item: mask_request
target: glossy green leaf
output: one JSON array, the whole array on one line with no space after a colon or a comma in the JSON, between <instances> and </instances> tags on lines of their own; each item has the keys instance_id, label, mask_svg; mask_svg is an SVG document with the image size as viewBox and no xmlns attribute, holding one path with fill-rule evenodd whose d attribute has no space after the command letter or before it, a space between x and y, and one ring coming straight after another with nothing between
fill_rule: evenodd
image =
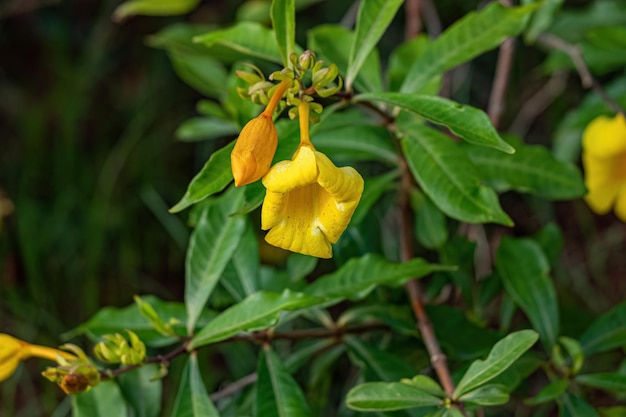
<instances>
[{"instance_id":1,"label":"glossy green leaf","mask_svg":"<svg viewBox=\"0 0 626 417\"><path fill-rule=\"evenodd\" d=\"M481 110L467 105L463 105L442 97L417 94L410 94L390 92L381 92L379 93L367 93L356 96L354 101L374 101L387 103L415 113L437 124L444 125L459 137L472 144L493 148L511 154L516 150L501 138L486 114Z\"/></svg>"},{"instance_id":2,"label":"glossy green leaf","mask_svg":"<svg viewBox=\"0 0 626 417\"><path fill-rule=\"evenodd\" d=\"M505 386L496 384L487 384L468 392L460 397L458 401L476 404L484 406L493 406L507 403L509 400L509 395Z\"/></svg>"},{"instance_id":3,"label":"glossy green leaf","mask_svg":"<svg viewBox=\"0 0 626 417\"><path fill-rule=\"evenodd\" d=\"M431 378L425 375L418 374L413 377L414 378L402 380L403 383L411 385L423 391L431 394L436 396L440 398L446 398L446 394L441 385Z\"/></svg>"},{"instance_id":4,"label":"glossy green leaf","mask_svg":"<svg viewBox=\"0 0 626 417\"><path fill-rule=\"evenodd\" d=\"M308 48L316 52L318 59L321 59L328 63L334 63L338 66L340 75L346 76L348 66L350 49L345 46L353 43L355 34L344 27L337 25L324 24L316 26L308 32ZM359 91L380 91L383 89L380 65L380 60L376 49L373 48L355 79L354 84Z\"/></svg>"},{"instance_id":5,"label":"glossy green leaf","mask_svg":"<svg viewBox=\"0 0 626 417\"><path fill-rule=\"evenodd\" d=\"M512 222L508 215L502 211L495 192L490 188L481 185L480 177L476 169L459 146L442 133L428 127L419 125L402 126L403 136L402 147L411 171L421 188L431 199L439 209L452 218L471 223L493 222L511 226Z\"/></svg>"},{"instance_id":6,"label":"glossy green leaf","mask_svg":"<svg viewBox=\"0 0 626 417\"><path fill-rule=\"evenodd\" d=\"M113 416L125 417L129 416L128 409L120 390L115 381L107 381L99 383L96 388L76 395L71 395L73 417L108 417Z\"/></svg>"},{"instance_id":7,"label":"glossy green leaf","mask_svg":"<svg viewBox=\"0 0 626 417\"><path fill-rule=\"evenodd\" d=\"M289 55L295 51L295 0L273 0L271 5L270 14L274 33L276 40L283 62L283 67L290 67Z\"/></svg>"},{"instance_id":8,"label":"glossy green leaf","mask_svg":"<svg viewBox=\"0 0 626 417\"><path fill-rule=\"evenodd\" d=\"M434 204L427 195L418 190L412 190L410 196L411 205L415 213L415 226L416 236L420 244L426 248L431 249L441 248L445 243L448 237L447 222L445 216Z\"/></svg>"},{"instance_id":9,"label":"glossy green leaf","mask_svg":"<svg viewBox=\"0 0 626 417\"><path fill-rule=\"evenodd\" d=\"M360 4L356 24L355 35L352 42L350 52L346 80L346 88L350 90L353 82L367 58L378 42L391 22L403 2L402 0L363 0Z\"/></svg>"},{"instance_id":10,"label":"glossy green leaf","mask_svg":"<svg viewBox=\"0 0 626 417\"><path fill-rule=\"evenodd\" d=\"M201 0L129 0L117 6L113 13L113 20L119 22L131 16L137 15L154 16L174 16L188 13L195 9Z\"/></svg>"},{"instance_id":11,"label":"glossy green leaf","mask_svg":"<svg viewBox=\"0 0 626 417\"><path fill-rule=\"evenodd\" d=\"M232 180L232 173L230 165L230 156L235 143L234 141L219 150L213 153L201 170L191 181L184 195L178 203L169 210L172 213L177 213L194 204L203 200L211 195L223 190Z\"/></svg>"},{"instance_id":12,"label":"glossy green leaf","mask_svg":"<svg viewBox=\"0 0 626 417\"><path fill-rule=\"evenodd\" d=\"M599 416L595 409L591 405L581 398L569 392L566 392L561 396L559 417L599 417Z\"/></svg>"},{"instance_id":13,"label":"glossy green leaf","mask_svg":"<svg viewBox=\"0 0 626 417\"><path fill-rule=\"evenodd\" d=\"M406 77L401 89L402 92L420 92L432 78L454 67L498 46L506 37L515 36L524 29L527 18L532 11L536 9L535 5L520 7L508 8L496 2L492 2L481 11L467 14L444 32L439 38L428 45L425 51L413 64Z\"/></svg>"},{"instance_id":14,"label":"glossy green leaf","mask_svg":"<svg viewBox=\"0 0 626 417\"><path fill-rule=\"evenodd\" d=\"M424 391L410 384L398 382L384 383L386 382L369 382L352 388L347 394L346 403L349 408L361 411L388 411L419 407L434 406L439 405L442 401L441 399Z\"/></svg>"},{"instance_id":15,"label":"glossy green leaf","mask_svg":"<svg viewBox=\"0 0 626 417\"><path fill-rule=\"evenodd\" d=\"M266 28L261 24L253 22L240 22L229 28L221 30L212 31L202 35L199 35L193 38L194 42L201 43L208 47L216 45L220 45L248 56L261 59L279 64L283 63L280 51L276 43L272 30Z\"/></svg>"},{"instance_id":16,"label":"glossy green leaf","mask_svg":"<svg viewBox=\"0 0 626 417\"><path fill-rule=\"evenodd\" d=\"M207 140L221 138L227 136L237 135L240 129L232 122L215 118L203 117L194 117L183 122L176 130L175 135L179 140L189 142Z\"/></svg>"},{"instance_id":17,"label":"glossy green leaf","mask_svg":"<svg viewBox=\"0 0 626 417\"><path fill-rule=\"evenodd\" d=\"M575 378L578 383L603 390L618 393L622 393L626 392L626 375L614 372L609 372L607 373L602 373L579 375Z\"/></svg>"},{"instance_id":18,"label":"glossy green leaf","mask_svg":"<svg viewBox=\"0 0 626 417\"><path fill-rule=\"evenodd\" d=\"M556 400L556 399L566 391L569 385L569 381L563 379L559 379L551 382L547 385L541 389L541 391L531 398L525 400L524 403L528 405L536 405Z\"/></svg>"},{"instance_id":19,"label":"glossy green leaf","mask_svg":"<svg viewBox=\"0 0 626 417\"><path fill-rule=\"evenodd\" d=\"M172 417L219 417L219 413L212 402L207 392L202 379L198 363L197 355L195 352L191 352L183 373L171 416Z\"/></svg>"},{"instance_id":20,"label":"glossy green leaf","mask_svg":"<svg viewBox=\"0 0 626 417\"><path fill-rule=\"evenodd\" d=\"M510 136L507 141L516 148L516 153L511 155L504 155L500 152L473 146L464 146L465 151L476 167L482 179L491 185L500 192L514 190L523 193L530 193L544 198L555 200L578 198L584 195L587 191L580 171L574 164L556 160L549 150L541 146L527 145L518 139Z\"/></svg>"},{"instance_id":21,"label":"glossy green leaf","mask_svg":"<svg viewBox=\"0 0 626 417\"><path fill-rule=\"evenodd\" d=\"M266 417L302 417L313 416L302 391L297 383L285 368L282 361L273 351L269 345L265 345L262 354L259 358L258 368L257 369L258 379L256 387L256 415Z\"/></svg>"},{"instance_id":22,"label":"glossy green leaf","mask_svg":"<svg viewBox=\"0 0 626 417\"><path fill-rule=\"evenodd\" d=\"M162 383L161 379L151 380L159 373L159 367L155 364L146 364L135 370L119 375L118 380L122 395L133 409L135 417L159 417L161 409Z\"/></svg>"},{"instance_id":23,"label":"glossy green leaf","mask_svg":"<svg viewBox=\"0 0 626 417\"><path fill-rule=\"evenodd\" d=\"M404 263L392 262L377 254L367 254L359 258L352 258L335 272L323 276L319 278L305 289L305 294L332 299L341 299L345 298L353 300L361 299L371 292L377 285L394 286L400 286L412 279L424 277L434 271L447 269L451 268L439 265L431 264L420 258L416 258Z\"/></svg>"},{"instance_id":24,"label":"glossy green leaf","mask_svg":"<svg viewBox=\"0 0 626 417\"><path fill-rule=\"evenodd\" d=\"M376 347L365 342L358 338L349 336L344 339L353 360L360 368L368 369L374 375L377 380L388 382L393 382L414 375L417 370L398 356L388 352L381 350Z\"/></svg>"},{"instance_id":25,"label":"glossy green leaf","mask_svg":"<svg viewBox=\"0 0 626 417\"><path fill-rule=\"evenodd\" d=\"M536 0L523 0L521 4L528 4L539 3L542 5L533 14L525 31L525 41L528 43L533 43L541 33L545 32L550 27L564 0L544 0L540 1Z\"/></svg>"},{"instance_id":26,"label":"glossy green leaf","mask_svg":"<svg viewBox=\"0 0 626 417\"><path fill-rule=\"evenodd\" d=\"M194 349L204 345L226 339L241 331L254 331L268 328L276 323L281 312L305 308L323 302L319 298L286 290L281 294L265 291L257 292L249 296L241 302L232 306L223 312L196 334L189 344L189 349Z\"/></svg>"},{"instance_id":27,"label":"glossy green leaf","mask_svg":"<svg viewBox=\"0 0 626 417\"><path fill-rule=\"evenodd\" d=\"M564 244L564 238L563 233L558 225L554 222L549 222L541 229L531 237L535 241L541 246L542 250L547 257L551 265L554 265L559 260Z\"/></svg>"},{"instance_id":28,"label":"glossy green leaf","mask_svg":"<svg viewBox=\"0 0 626 417\"><path fill-rule=\"evenodd\" d=\"M554 345L559 332L559 318L558 303L554 286L549 275L550 268L548 260L537 243L529 239L516 239L504 237L497 251L495 262L496 268L502 280L506 290L516 304L525 312L534 328L539 332L542 342L547 349L551 349Z\"/></svg>"},{"instance_id":29,"label":"glossy green leaf","mask_svg":"<svg viewBox=\"0 0 626 417\"><path fill-rule=\"evenodd\" d=\"M388 86L390 91L398 91L403 83L410 68L423 52L430 41L427 35L423 34L411 39L393 49L389 58L387 73ZM421 92L427 94L436 95L440 88L441 84L441 76L435 76Z\"/></svg>"},{"instance_id":30,"label":"glossy green leaf","mask_svg":"<svg viewBox=\"0 0 626 417\"><path fill-rule=\"evenodd\" d=\"M470 392L486 383L504 371L516 361L520 356L534 345L538 338L538 334L531 330L523 330L510 334L495 344L488 356L485 360L476 360L470 366L456 386L454 393L453 398L457 399L466 393Z\"/></svg>"},{"instance_id":31,"label":"glossy green leaf","mask_svg":"<svg viewBox=\"0 0 626 417\"><path fill-rule=\"evenodd\" d=\"M226 92L224 86L226 83L227 73L222 63L205 53L199 53L195 51L191 51L181 48L170 48L168 53L174 69L179 77L188 85L203 94L209 97L219 98L224 97Z\"/></svg>"},{"instance_id":32,"label":"glossy green leaf","mask_svg":"<svg viewBox=\"0 0 626 417\"><path fill-rule=\"evenodd\" d=\"M358 125L341 127L332 129L322 128L312 135L312 139L316 146L320 151L333 157L333 159L344 159L351 162L357 160L372 160L381 161L391 165L398 165L398 159L397 151L393 147L390 135L386 128L379 126L371 126Z\"/></svg>"},{"instance_id":33,"label":"glossy green leaf","mask_svg":"<svg viewBox=\"0 0 626 417\"><path fill-rule=\"evenodd\" d=\"M185 303L188 314L187 326L189 334L191 334L197 320L205 306L210 295L221 276L224 269L232 257L240 242L246 225L244 216L230 216L242 206L244 193L242 188L232 188L203 208L195 228L191 236L186 256L185 269Z\"/></svg>"},{"instance_id":34,"label":"glossy green leaf","mask_svg":"<svg viewBox=\"0 0 626 417\"><path fill-rule=\"evenodd\" d=\"M626 302L622 302L608 312L596 319L583 334L580 339L580 344L585 355L589 355L602 352L620 347L626 345Z\"/></svg>"},{"instance_id":35,"label":"glossy green leaf","mask_svg":"<svg viewBox=\"0 0 626 417\"><path fill-rule=\"evenodd\" d=\"M260 264L259 247L254 227L249 219L246 219L246 230L233 257L232 261L244 294L248 296L252 294L260 288L259 275Z\"/></svg>"}]
</instances>

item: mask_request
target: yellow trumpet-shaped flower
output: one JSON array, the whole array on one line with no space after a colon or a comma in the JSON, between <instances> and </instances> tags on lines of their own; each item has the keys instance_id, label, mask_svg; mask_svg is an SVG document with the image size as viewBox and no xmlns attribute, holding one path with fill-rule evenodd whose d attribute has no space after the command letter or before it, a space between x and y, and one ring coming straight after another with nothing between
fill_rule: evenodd
<instances>
[{"instance_id":1,"label":"yellow trumpet-shaped flower","mask_svg":"<svg viewBox=\"0 0 626 417\"><path fill-rule=\"evenodd\" d=\"M602 116L595 118L586 128L583 135L583 152L582 156L585 173L585 181L588 191L585 199L593 211L599 214L604 214L614 208L616 214L621 220L626 222L626 121L623 114L619 114L612 118Z\"/></svg>"},{"instance_id":2,"label":"yellow trumpet-shaped flower","mask_svg":"<svg viewBox=\"0 0 626 417\"><path fill-rule=\"evenodd\" d=\"M0 382L11 376L17 368L20 362L32 357L38 357L55 361L60 356L66 359L73 359L74 355L53 348L30 344L6 334L0 334Z\"/></svg>"},{"instance_id":3,"label":"yellow trumpet-shaped flower","mask_svg":"<svg viewBox=\"0 0 626 417\"><path fill-rule=\"evenodd\" d=\"M256 181L263 177L269 170L277 147L278 135L272 117L275 110L282 97L291 84L291 79L284 79L278 86L272 95L266 109L257 117L249 121L241 131L231 155L231 165L235 186L242 186Z\"/></svg>"},{"instance_id":4,"label":"yellow trumpet-shaped flower","mask_svg":"<svg viewBox=\"0 0 626 417\"><path fill-rule=\"evenodd\" d=\"M268 243L291 251L323 258L332 258L331 244L336 242L347 227L362 194L364 185L363 179L356 170L350 167L337 168L327 156L315 150L309 138L309 104L301 101L299 108L301 139L300 145L290 161L282 161L273 166L263 179L263 183L267 190L262 209L261 228L269 231L265 238Z\"/></svg>"}]
</instances>

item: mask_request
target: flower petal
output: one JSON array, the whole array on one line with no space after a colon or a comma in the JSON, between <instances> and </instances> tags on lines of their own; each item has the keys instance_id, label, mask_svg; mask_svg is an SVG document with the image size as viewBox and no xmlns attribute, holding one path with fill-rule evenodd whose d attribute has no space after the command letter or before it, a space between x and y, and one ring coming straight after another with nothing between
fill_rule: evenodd
<instances>
[{"instance_id":1,"label":"flower petal","mask_svg":"<svg viewBox=\"0 0 626 417\"><path fill-rule=\"evenodd\" d=\"M601 158L610 157L626 151L626 121L623 115L617 114L613 119L605 116L599 116L587 125L583 134L583 150L594 156Z\"/></svg>"},{"instance_id":2,"label":"flower petal","mask_svg":"<svg viewBox=\"0 0 626 417\"><path fill-rule=\"evenodd\" d=\"M300 146L293 156L292 161L283 161L274 165L263 179L263 184L268 191L285 193L308 184L317 182L318 170L316 163L316 154L310 146Z\"/></svg>"}]
</instances>

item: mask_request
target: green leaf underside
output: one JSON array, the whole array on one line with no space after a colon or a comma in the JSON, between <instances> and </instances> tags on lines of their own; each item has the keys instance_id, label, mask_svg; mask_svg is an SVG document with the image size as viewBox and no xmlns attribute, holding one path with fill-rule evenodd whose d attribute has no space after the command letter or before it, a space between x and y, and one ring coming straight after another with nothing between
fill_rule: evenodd
<instances>
[{"instance_id":1,"label":"green leaf underside","mask_svg":"<svg viewBox=\"0 0 626 417\"><path fill-rule=\"evenodd\" d=\"M402 141L402 147L412 174L422 189L431 199L439 209L452 218L471 223L479 223L494 222L509 226L513 224L507 214L503 212L499 204L496 193L490 188L481 185L480 178L476 169L459 146L443 134L426 126L412 124L408 126L402 126L402 131L405 137Z\"/></svg>"},{"instance_id":2,"label":"green leaf underside","mask_svg":"<svg viewBox=\"0 0 626 417\"><path fill-rule=\"evenodd\" d=\"M219 417L219 413L210 399L203 382L201 376L196 353L192 352L184 369L179 388L176 398L171 416L174 417Z\"/></svg>"},{"instance_id":3,"label":"green leaf underside","mask_svg":"<svg viewBox=\"0 0 626 417\"><path fill-rule=\"evenodd\" d=\"M238 245L245 230L245 216L230 216L241 207L244 201L244 189L234 187L203 208L196 226L191 236L187 252L185 267L185 303L188 314L187 328L190 335L207 301Z\"/></svg>"},{"instance_id":4,"label":"green leaf underside","mask_svg":"<svg viewBox=\"0 0 626 417\"><path fill-rule=\"evenodd\" d=\"M75 395L71 395L73 417L108 417L112 416L127 417L128 413L127 405L123 398L120 390L115 381L105 381L98 384L97 388Z\"/></svg>"},{"instance_id":5,"label":"green leaf underside","mask_svg":"<svg viewBox=\"0 0 626 417\"><path fill-rule=\"evenodd\" d=\"M258 378L256 387L257 391L256 396L256 415L266 417L308 417L312 416L311 411L306 401L304 394L297 383L285 368L282 361L273 351L268 345L260 356L257 370Z\"/></svg>"},{"instance_id":6,"label":"green leaf underside","mask_svg":"<svg viewBox=\"0 0 626 417\"><path fill-rule=\"evenodd\" d=\"M451 269L445 266L430 264L420 258L416 258L404 263L392 262L377 254L367 254L362 257L349 259L340 269L333 273L325 275L319 278L305 289L305 294L332 299L348 299L355 300L363 298L368 294L378 285L399 286L411 279L420 278L434 271Z\"/></svg>"},{"instance_id":7,"label":"green leaf underside","mask_svg":"<svg viewBox=\"0 0 626 417\"><path fill-rule=\"evenodd\" d=\"M536 342L538 338L538 334L531 330L523 330L510 334L495 344L488 356L485 360L477 360L472 363L457 385L453 397L456 399L486 383L504 371Z\"/></svg>"},{"instance_id":8,"label":"green leaf underside","mask_svg":"<svg viewBox=\"0 0 626 417\"><path fill-rule=\"evenodd\" d=\"M256 292L237 304L230 307L219 315L199 332L190 342L189 349L194 349L207 344L217 342L228 338L241 331L254 331L267 328L275 324L281 311L285 311L305 308L323 302L318 298L286 290L281 294L265 291Z\"/></svg>"},{"instance_id":9,"label":"green leaf underside","mask_svg":"<svg viewBox=\"0 0 626 417\"><path fill-rule=\"evenodd\" d=\"M419 407L435 406L441 403L441 399L407 383L395 382L388 383L380 382L370 382L352 388L348 393L346 403L350 409L365 411L388 411Z\"/></svg>"},{"instance_id":10,"label":"green leaf underside","mask_svg":"<svg viewBox=\"0 0 626 417\"><path fill-rule=\"evenodd\" d=\"M473 144L493 148L511 154L516 150L501 138L488 117L483 111L468 105L463 105L441 97L426 95L389 92L367 93L356 96L354 101L378 101L397 106L417 114L437 124L446 126L454 133L466 141Z\"/></svg>"},{"instance_id":11,"label":"green leaf underside","mask_svg":"<svg viewBox=\"0 0 626 417\"><path fill-rule=\"evenodd\" d=\"M223 190L233 179L230 164L230 155L235 144L234 141L213 153L200 172L193 178L188 187L186 192L179 202L169 210L172 213L177 213L194 204L205 199L211 195Z\"/></svg>"},{"instance_id":12,"label":"green leaf underside","mask_svg":"<svg viewBox=\"0 0 626 417\"><path fill-rule=\"evenodd\" d=\"M193 41L197 43L201 43L209 47L218 44L236 51L248 56L261 59L279 64L282 63L281 53L278 47L272 30L266 28L259 23L253 22L240 22L229 28L210 32L202 35L194 36Z\"/></svg>"},{"instance_id":13,"label":"green leaf underside","mask_svg":"<svg viewBox=\"0 0 626 417\"><path fill-rule=\"evenodd\" d=\"M595 320L583 334L580 339L580 343L584 353L587 355L598 353L626 345L626 301L615 307L607 313Z\"/></svg>"},{"instance_id":14,"label":"green leaf underside","mask_svg":"<svg viewBox=\"0 0 626 417\"><path fill-rule=\"evenodd\" d=\"M530 193L545 198L556 200L578 198L587 192L579 169L573 164L556 160L546 148L539 146L530 146L513 137L506 138L516 148L516 153L512 155L504 155L500 152L473 146L462 146L469 158L473 162L482 178L501 192L512 190L525 193Z\"/></svg>"},{"instance_id":15,"label":"green leaf underside","mask_svg":"<svg viewBox=\"0 0 626 417\"><path fill-rule=\"evenodd\" d=\"M282 58L284 67L290 67L289 57L291 53L295 51L295 0L273 0L271 5L270 14L273 30L278 48Z\"/></svg>"},{"instance_id":16,"label":"green leaf underside","mask_svg":"<svg viewBox=\"0 0 626 417\"><path fill-rule=\"evenodd\" d=\"M347 70L346 81L346 85L349 89L365 61L380 39L391 22L403 2L402 0L363 0L360 5L356 23L355 34L351 46Z\"/></svg>"},{"instance_id":17,"label":"green leaf underside","mask_svg":"<svg viewBox=\"0 0 626 417\"><path fill-rule=\"evenodd\" d=\"M454 67L498 46L506 37L515 36L524 29L527 17L538 6L534 5L521 7L507 8L496 2L492 2L480 12L469 13L449 28L436 40L429 44L423 54L415 61L406 77L401 89L402 92L420 92L434 76Z\"/></svg>"},{"instance_id":18,"label":"green leaf underside","mask_svg":"<svg viewBox=\"0 0 626 417\"><path fill-rule=\"evenodd\" d=\"M549 263L539 244L529 239L516 239L505 237L502 241L496 255L495 264L507 292L526 314L533 326L539 333L546 348L551 349L556 342L559 331L559 316L557 299L555 290L549 275Z\"/></svg>"}]
</instances>

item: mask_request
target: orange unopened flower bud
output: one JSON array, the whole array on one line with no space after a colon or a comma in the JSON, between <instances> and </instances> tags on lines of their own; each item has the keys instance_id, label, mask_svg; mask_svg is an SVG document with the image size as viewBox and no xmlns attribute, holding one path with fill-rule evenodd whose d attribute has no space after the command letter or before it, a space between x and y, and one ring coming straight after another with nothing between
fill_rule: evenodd
<instances>
[{"instance_id":1,"label":"orange unopened flower bud","mask_svg":"<svg viewBox=\"0 0 626 417\"><path fill-rule=\"evenodd\" d=\"M231 154L231 165L235 186L242 186L256 181L263 177L269 170L278 144L278 137L272 116L282 97L292 83L292 79L284 79L276 88L266 108L261 115L249 121L242 130Z\"/></svg>"}]
</instances>

